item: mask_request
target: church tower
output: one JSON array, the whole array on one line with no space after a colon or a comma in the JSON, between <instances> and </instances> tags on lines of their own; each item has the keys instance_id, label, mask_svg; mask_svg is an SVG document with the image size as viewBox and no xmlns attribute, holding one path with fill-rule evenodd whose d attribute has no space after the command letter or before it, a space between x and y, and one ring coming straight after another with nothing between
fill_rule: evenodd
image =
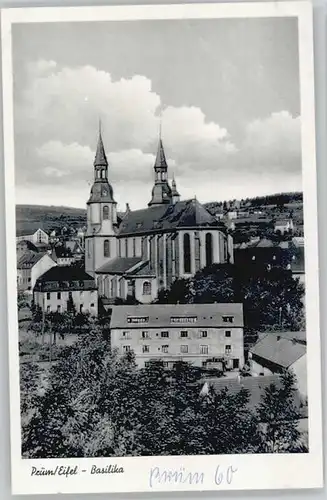
<instances>
[{"instance_id":1,"label":"church tower","mask_svg":"<svg viewBox=\"0 0 327 500\"><path fill-rule=\"evenodd\" d=\"M172 184L172 203L174 204L180 201L180 195L178 191L177 190L176 182L174 177L173 175Z\"/></svg>"},{"instance_id":2,"label":"church tower","mask_svg":"<svg viewBox=\"0 0 327 500\"><path fill-rule=\"evenodd\" d=\"M117 226L117 205L113 196L113 189L108 180L108 163L103 143L100 124L99 130L99 134L94 164L94 180L87 205L87 230L85 238L85 268L86 272L94 276L96 270L112 259L117 256L116 230Z\"/></svg>"},{"instance_id":3,"label":"church tower","mask_svg":"<svg viewBox=\"0 0 327 500\"><path fill-rule=\"evenodd\" d=\"M154 186L152 190L152 196L151 200L148 204L149 207L154 205L169 204L172 202L172 194L171 189L168 182L168 167L166 159L160 132L159 139L158 148L155 162L154 167L155 177L155 181Z\"/></svg>"}]
</instances>

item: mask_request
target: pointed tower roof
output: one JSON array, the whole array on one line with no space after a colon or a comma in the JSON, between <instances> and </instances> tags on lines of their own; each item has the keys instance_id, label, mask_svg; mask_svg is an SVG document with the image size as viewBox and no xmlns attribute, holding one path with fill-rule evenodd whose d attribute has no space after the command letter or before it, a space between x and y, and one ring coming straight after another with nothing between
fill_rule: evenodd
<instances>
[{"instance_id":1,"label":"pointed tower roof","mask_svg":"<svg viewBox=\"0 0 327 500\"><path fill-rule=\"evenodd\" d=\"M99 122L99 133L97 146L95 158L94 162L94 166L102 166L107 167L108 163L103 143L101 131L101 122Z\"/></svg>"},{"instance_id":2,"label":"pointed tower roof","mask_svg":"<svg viewBox=\"0 0 327 500\"><path fill-rule=\"evenodd\" d=\"M159 140L156 158L154 166L154 168L158 168L162 167L167 169L168 167L166 159L163 145L161 137L160 136Z\"/></svg>"},{"instance_id":3,"label":"pointed tower roof","mask_svg":"<svg viewBox=\"0 0 327 500\"><path fill-rule=\"evenodd\" d=\"M178 192L176 184L175 178L173 175L172 184L172 195L175 196L180 196L179 192Z\"/></svg>"}]
</instances>

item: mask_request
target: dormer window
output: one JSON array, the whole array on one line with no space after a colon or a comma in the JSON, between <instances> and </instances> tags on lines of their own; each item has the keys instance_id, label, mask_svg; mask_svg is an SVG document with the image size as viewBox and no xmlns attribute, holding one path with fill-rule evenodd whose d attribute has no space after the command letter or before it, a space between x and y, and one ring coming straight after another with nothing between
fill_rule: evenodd
<instances>
[{"instance_id":1,"label":"dormer window","mask_svg":"<svg viewBox=\"0 0 327 500\"><path fill-rule=\"evenodd\" d=\"M102 195L105 196L109 195L108 194L106 189L103 189L102 191Z\"/></svg>"}]
</instances>

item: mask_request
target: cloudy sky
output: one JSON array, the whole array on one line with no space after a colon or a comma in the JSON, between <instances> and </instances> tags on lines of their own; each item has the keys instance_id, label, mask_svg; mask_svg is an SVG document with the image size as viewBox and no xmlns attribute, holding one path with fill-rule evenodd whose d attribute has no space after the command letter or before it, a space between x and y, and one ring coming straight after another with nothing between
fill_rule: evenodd
<instances>
[{"instance_id":1,"label":"cloudy sky","mask_svg":"<svg viewBox=\"0 0 327 500\"><path fill-rule=\"evenodd\" d=\"M301 189L300 117L297 31L297 20L290 18L271 19L255 19L97 22L15 25L13 31L16 185L16 203L48 204L85 207L93 177L93 161L97 138L99 117L102 122L103 138L109 162L109 175L118 204L122 207L129 201L131 208L141 208L149 201L153 178L153 166L157 144L160 116L162 120L162 136L169 164L169 174L175 176L182 198L196 197L203 202Z\"/></svg>"}]
</instances>

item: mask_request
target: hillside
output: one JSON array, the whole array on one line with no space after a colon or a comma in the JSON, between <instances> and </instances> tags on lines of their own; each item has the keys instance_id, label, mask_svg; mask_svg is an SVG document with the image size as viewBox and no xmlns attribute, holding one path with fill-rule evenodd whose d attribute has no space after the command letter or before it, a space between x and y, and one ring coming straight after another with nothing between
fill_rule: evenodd
<instances>
[{"instance_id":1,"label":"hillside","mask_svg":"<svg viewBox=\"0 0 327 500\"><path fill-rule=\"evenodd\" d=\"M204 204L209 211L214 214L224 211L236 209L248 211L250 213L262 211L266 217L271 218L292 216L295 223L299 225L303 225L303 208L302 193L283 193L253 198L248 198L243 200L215 201ZM65 226L69 226L75 228L86 225L86 210L76 208L57 206L23 205L16 205L16 224L17 234L21 231L28 231L33 232L39 227L48 232L59 229Z\"/></svg>"},{"instance_id":2,"label":"hillside","mask_svg":"<svg viewBox=\"0 0 327 500\"><path fill-rule=\"evenodd\" d=\"M262 211L262 217L272 218L271 219L291 216L296 224L303 224L303 194L300 192L293 192L291 193L280 193L264 196L239 200L227 200L219 202L215 201L204 204L209 211L213 214L221 213L225 213L230 210L238 210L248 212L250 215L255 213L260 214Z\"/></svg>"},{"instance_id":3,"label":"hillside","mask_svg":"<svg viewBox=\"0 0 327 500\"><path fill-rule=\"evenodd\" d=\"M16 230L18 234L21 231L29 231L34 232L36 229L41 228L47 232L67 226L76 228L86 225L86 210L68 207L56 206L23 205L16 205Z\"/></svg>"}]
</instances>

